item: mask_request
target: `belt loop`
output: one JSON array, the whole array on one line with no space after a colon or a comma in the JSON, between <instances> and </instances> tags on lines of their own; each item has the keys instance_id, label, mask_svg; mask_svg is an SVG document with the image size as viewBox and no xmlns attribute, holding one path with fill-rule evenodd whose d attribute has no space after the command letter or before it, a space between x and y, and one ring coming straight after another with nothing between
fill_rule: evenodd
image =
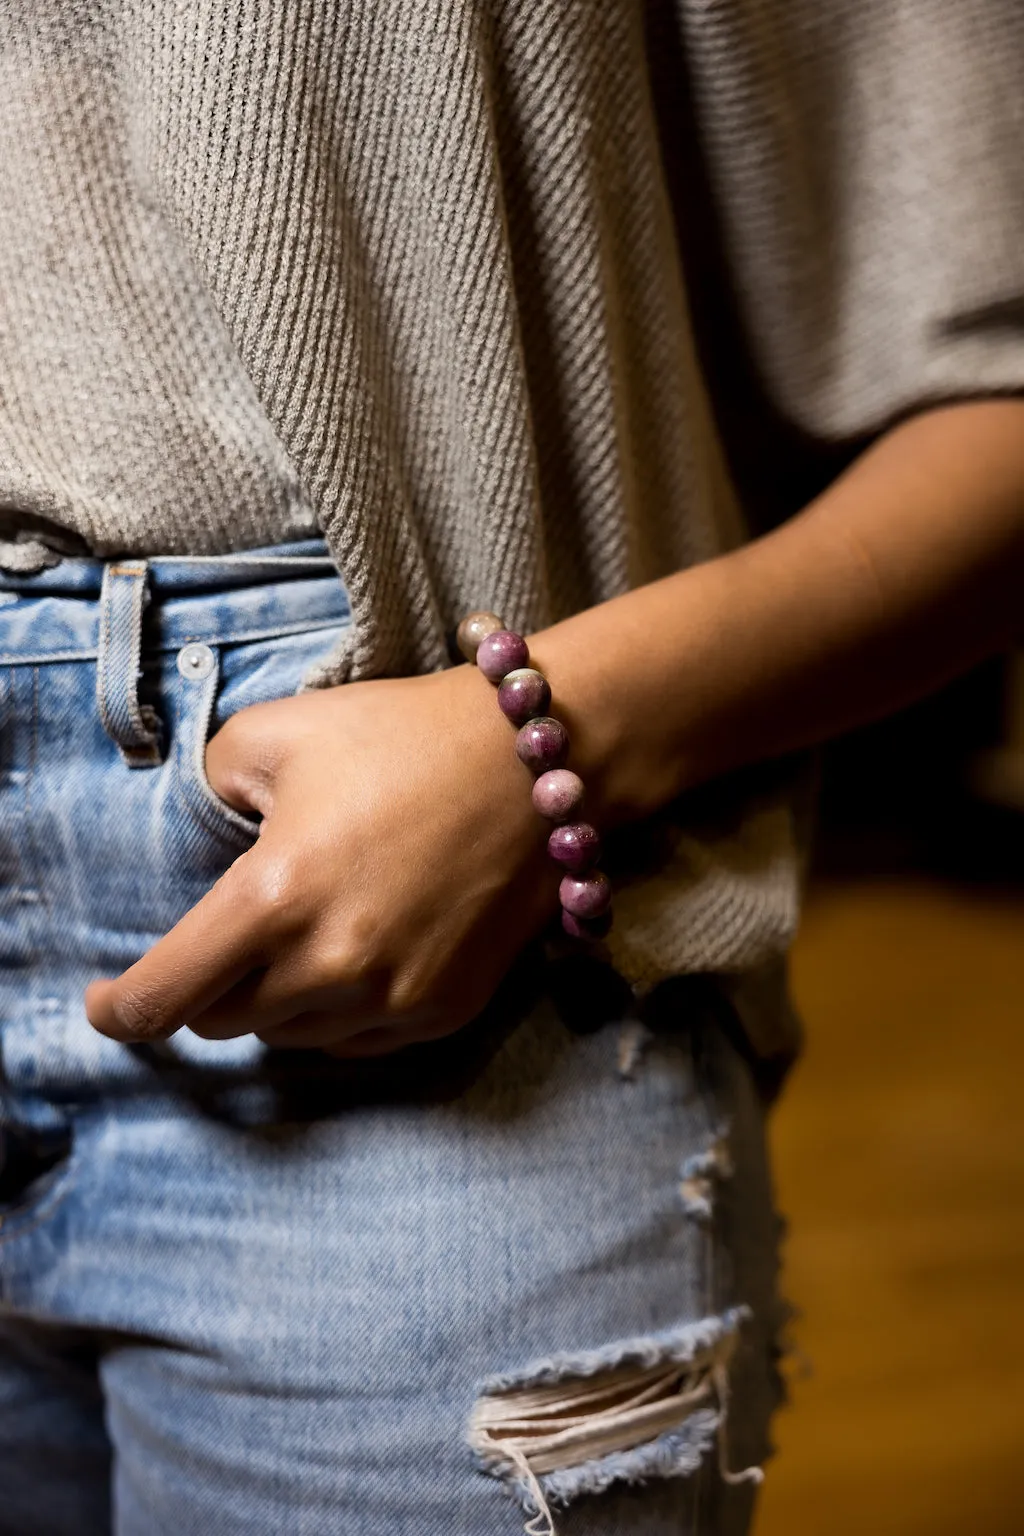
<instances>
[{"instance_id":1,"label":"belt loop","mask_svg":"<svg viewBox=\"0 0 1024 1536\"><path fill-rule=\"evenodd\" d=\"M149 600L147 561L123 561L105 564L100 601L97 673L97 703L101 722L109 737L115 742L125 763L132 768L158 766L162 760L159 717L151 707L140 703L138 693L141 653L143 612Z\"/></svg>"}]
</instances>

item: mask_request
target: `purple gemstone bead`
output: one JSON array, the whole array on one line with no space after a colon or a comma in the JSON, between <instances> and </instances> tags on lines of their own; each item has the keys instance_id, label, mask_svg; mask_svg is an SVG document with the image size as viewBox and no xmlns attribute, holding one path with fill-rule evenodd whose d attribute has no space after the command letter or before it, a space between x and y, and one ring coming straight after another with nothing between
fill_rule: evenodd
<instances>
[{"instance_id":1,"label":"purple gemstone bead","mask_svg":"<svg viewBox=\"0 0 1024 1536\"><path fill-rule=\"evenodd\" d=\"M498 687L498 704L505 715L514 725L521 726L531 719L546 714L551 702L551 689L543 675L531 668L520 668L506 675Z\"/></svg>"},{"instance_id":2,"label":"purple gemstone bead","mask_svg":"<svg viewBox=\"0 0 1024 1536\"><path fill-rule=\"evenodd\" d=\"M504 624L498 616L489 612L478 611L467 615L458 626L456 637L458 648L467 661L474 663L479 645L487 635L504 629Z\"/></svg>"},{"instance_id":3,"label":"purple gemstone bead","mask_svg":"<svg viewBox=\"0 0 1024 1536\"><path fill-rule=\"evenodd\" d=\"M609 908L611 900L611 885L606 875L596 870L585 874L564 876L560 884L559 893L561 904L571 915L579 919L590 920L599 917Z\"/></svg>"},{"instance_id":4,"label":"purple gemstone bead","mask_svg":"<svg viewBox=\"0 0 1024 1536\"><path fill-rule=\"evenodd\" d=\"M528 646L523 637L509 630L498 630L482 638L476 651L476 664L491 682L498 683L511 671L527 667L529 660Z\"/></svg>"},{"instance_id":5,"label":"purple gemstone bead","mask_svg":"<svg viewBox=\"0 0 1024 1536\"><path fill-rule=\"evenodd\" d=\"M572 771L564 768L543 773L534 783L532 794L533 805L539 814L550 820L563 821L575 815L582 805L585 789L582 779Z\"/></svg>"},{"instance_id":6,"label":"purple gemstone bead","mask_svg":"<svg viewBox=\"0 0 1024 1536\"><path fill-rule=\"evenodd\" d=\"M608 910L600 916L591 920L580 920L563 907L561 917L562 927L565 933L574 939L583 940L599 940L606 936L612 926L612 912Z\"/></svg>"},{"instance_id":7,"label":"purple gemstone bead","mask_svg":"<svg viewBox=\"0 0 1024 1536\"><path fill-rule=\"evenodd\" d=\"M570 872L580 873L591 868L596 862L600 854L600 838L596 829L589 823L579 822L557 827L551 832L548 841L548 852L552 858Z\"/></svg>"},{"instance_id":8,"label":"purple gemstone bead","mask_svg":"<svg viewBox=\"0 0 1024 1536\"><path fill-rule=\"evenodd\" d=\"M557 720L545 716L530 721L518 731L515 741L515 750L520 760L534 772L539 774L562 765L569 751L569 738L565 727Z\"/></svg>"}]
</instances>

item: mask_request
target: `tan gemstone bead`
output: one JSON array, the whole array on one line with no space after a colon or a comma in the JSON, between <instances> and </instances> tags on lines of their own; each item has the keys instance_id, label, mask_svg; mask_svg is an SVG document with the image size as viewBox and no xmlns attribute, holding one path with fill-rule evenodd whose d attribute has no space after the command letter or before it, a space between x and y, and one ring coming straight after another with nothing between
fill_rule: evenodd
<instances>
[{"instance_id":1,"label":"tan gemstone bead","mask_svg":"<svg viewBox=\"0 0 1024 1536\"><path fill-rule=\"evenodd\" d=\"M493 613L480 611L472 613L464 618L458 626L456 637L458 648L463 657L471 663L475 662L477 650L482 640L488 635L504 629L503 621Z\"/></svg>"}]
</instances>

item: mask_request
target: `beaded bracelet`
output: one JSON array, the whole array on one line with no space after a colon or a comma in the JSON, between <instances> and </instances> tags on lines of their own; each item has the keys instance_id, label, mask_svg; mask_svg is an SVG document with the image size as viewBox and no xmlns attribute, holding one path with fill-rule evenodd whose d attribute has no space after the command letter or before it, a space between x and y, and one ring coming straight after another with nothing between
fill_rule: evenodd
<instances>
[{"instance_id":1,"label":"beaded bracelet","mask_svg":"<svg viewBox=\"0 0 1024 1536\"><path fill-rule=\"evenodd\" d=\"M463 656L497 686L499 708L517 729L515 751L520 760L536 775L532 793L533 806L545 818L557 823L548 839L548 853L565 872L559 886L562 930L575 939L601 939L611 927L611 887L606 875L594 867L602 849L598 832L589 822L578 819L584 796L584 784L578 775L564 766L569 750L569 736L563 724L549 715L551 688L540 672L529 666L529 650L524 637L507 629L497 615L478 611L464 618L457 630L457 644Z\"/></svg>"}]
</instances>

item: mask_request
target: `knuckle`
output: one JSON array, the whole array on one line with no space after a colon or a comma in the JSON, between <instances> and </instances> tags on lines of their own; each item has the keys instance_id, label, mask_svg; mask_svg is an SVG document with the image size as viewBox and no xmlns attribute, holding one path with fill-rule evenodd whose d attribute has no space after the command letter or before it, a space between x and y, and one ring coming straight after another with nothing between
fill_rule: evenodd
<instances>
[{"instance_id":1,"label":"knuckle","mask_svg":"<svg viewBox=\"0 0 1024 1536\"><path fill-rule=\"evenodd\" d=\"M279 925L291 927L303 912L307 888L307 884L299 863L288 855L267 852L262 858L253 861L247 875L249 900L256 906L264 921L275 927Z\"/></svg>"},{"instance_id":2,"label":"knuckle","mask_svg":"<svg viewBox=\"0 0 1024 1536\"><path fill-rule=\"evenodd\" d=\"M357 957L344 952L319 953L307 962L307 974L310 987L314 994L330 994L340 991L347 991L359 985L362 978L362 968Z\"/></svg>"},{"instance_id":3,"label":"knuckle","mask_svg":"<svg viewBox=\"0 0 1024 1536\"><path fill-rule=\"evenodd\" d=\"M354 946L339 945L318 954L311 962L311 971L315 988L326 993L338 993L362 996L373 986L374 968L367 955Z\"/></svg>"},{"instance_id":4,"label":"knuckle","mask_svg":"<svg viewBox=\"0 0 1024 1536\"><path fill-rule=\"evenodd\" d=\"M336 922L315 935L303 954L303 967L312 991L333 999L341 998L362 1008L379 1008L385 1004L391 968L380 946L380 935L363 930L359 921Z\"/></svg>"},{"instance_id":5,"label":"knuckle","mask_svg":"<svg viewBox=\"0 0 1024 1536\"><path fill-rule=\"evenodd\" d=\"M155 998L142 990L129 989L122 992L113 1002L111 1010L117 1029L134 1038L143 1039L154 1038L167 1032L173 1020L165 1007L161 1007Z\"/></svg>"},{"instance_id":6,"label":"knuckle","mask_svg":"<svg viewBox=\"0 0 1024 1536\"><path fill-rule=\"evenodd\" d=\"M412 969L406 969L396 973L390 980L387 998L387 1010L390 1017L399 1025L407 1025L433 1014L435 1007L431 980L420 971Z\"/></svg>"}]
</instances>

